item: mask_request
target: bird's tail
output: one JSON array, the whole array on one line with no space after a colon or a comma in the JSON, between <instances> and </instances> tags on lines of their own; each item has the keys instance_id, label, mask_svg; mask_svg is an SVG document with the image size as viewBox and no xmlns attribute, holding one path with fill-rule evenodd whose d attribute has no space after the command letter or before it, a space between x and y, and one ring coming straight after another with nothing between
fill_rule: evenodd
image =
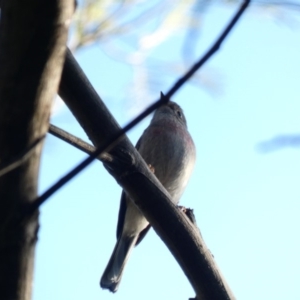
<instances>
[{"instance_id":1,"label":"bird's tail","mask_svg":"<svg viewBox=\"0 0 300 300\"><path fill-rule=\"evenodd\" d=\"M118 240L116 244L113 252L106 268L101 278L100 282L100 286L104 289L108 289L112 292L116 292L120 283L121 278L127 261L131 252L131 251L135 244L138 236L123 237L125 236L121 235Z\"/></svg>"}]
</instances>

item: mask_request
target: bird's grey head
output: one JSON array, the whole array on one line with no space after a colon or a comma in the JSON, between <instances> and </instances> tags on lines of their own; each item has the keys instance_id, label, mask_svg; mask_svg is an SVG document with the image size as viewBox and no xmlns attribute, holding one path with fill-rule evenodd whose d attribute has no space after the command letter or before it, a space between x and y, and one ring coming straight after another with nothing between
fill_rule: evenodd
<instances>
[{"instance_id":1,"label":"bird's grey head","mask_svg":"<svg viewBox=\"0 0 300 300\"><path fill-rule=\"evenodd\" d=\"M187 128L187 123L182 109L179 105L172 101L170 101L165 104L159 107L156 111L153 117L152 122L155 122L161 120L167 120L169 119L174 120L174 119L183 125Z\"/></svg>"}]
</instances>

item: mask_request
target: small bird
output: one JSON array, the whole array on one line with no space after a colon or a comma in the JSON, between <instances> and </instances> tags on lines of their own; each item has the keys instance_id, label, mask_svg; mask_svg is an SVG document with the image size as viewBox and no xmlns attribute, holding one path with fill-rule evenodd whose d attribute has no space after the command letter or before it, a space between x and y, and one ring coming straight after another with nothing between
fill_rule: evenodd
<instances>
[{"instance_id":1,"label":"small bird","mask_svg":"<svg viewBox=\"0 0 300 300\"><path fill-rule=\"evenodd\" d=\"M195 164L196 154L195 145L187 129L186 119L180 106L174 102L169 101L156 110L149 126L143 133L136 146L137 149L145 161L153 171L155 175L169 193L173 203L177 204L187 184ZM122 191L117 230L117 242L107 266L101 278L100 285L103 289L108 289L112 292L116 292L119 286L125 266L132 250L143 238L150 228L150 224L125 192Z\"/></svg>"}]
</instances>

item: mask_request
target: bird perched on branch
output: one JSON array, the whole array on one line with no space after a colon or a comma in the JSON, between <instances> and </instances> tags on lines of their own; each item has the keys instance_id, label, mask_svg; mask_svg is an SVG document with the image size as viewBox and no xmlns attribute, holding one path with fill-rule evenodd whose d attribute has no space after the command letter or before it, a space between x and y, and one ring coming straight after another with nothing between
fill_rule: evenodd
<instances>
[{"instance_id":1,"label":"bird perched on branch","mask_svg":"<svg viewBox=\"0 0 300 300\"><path fill-rule=\"evenodd\" d=\"M196 153L194 143L187 129L186 119L180 106L174 102L170 101L156 109L150 124L139 140L136 146L137 149L145 161L151 168L155 175L169 193L173 202L177 204L187 184L193 169L195 163ZM141 241L150 228L150 224L126 193L122 191L117 230L117 242L107 266L101 278L100 285L103 289L108 289L112 292L116 292L120 283L124 269L133 247Z\"/></svg>"}]
</instances>

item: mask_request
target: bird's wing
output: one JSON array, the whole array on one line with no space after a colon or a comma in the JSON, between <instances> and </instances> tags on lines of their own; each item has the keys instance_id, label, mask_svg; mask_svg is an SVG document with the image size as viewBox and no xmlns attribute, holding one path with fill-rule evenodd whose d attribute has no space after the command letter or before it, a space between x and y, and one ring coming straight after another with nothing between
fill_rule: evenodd
<instances>
[{"instance_id":1,"label":"bird's wing","mask_svg":"<svg viewBox=\"0 0 300 300\"><path fill-rule=\"evenodd\" d=\"M137 142L136 146L134 147L138 150L138 152L141 144L141 142L146 131L146 129L144 132Z\"/></svg>"},{"instance_id":2,"label":"bird's wing","mask_svg":"<svg viewBox=\"0 0 300 300\"><path fill-rule=\"evenodd\" d=\"M126 201L126 194L123 190L121 196L119 212L117 228L117 239L119 239L122 233L124 224L127 206ZM137 240L136 245L138 245L147 233L151 227L150 223L143 231L141 231L139 235ZM136 149L139 150L140 144L144 134L143 134L138 141L136 145Z\"/></svg>"},{"instance_id":3,"label":"bird's wing","mask_svg":"<svg viewBox=\"0 0 300 300\"><path fill-rule=\"evenodd\" d=\"M151 226L149 223L148 226L142 231L140 233L136 242L135 246L137 246L142 240L148 232L151 227Z\"/></svg>"},{"instance_id":4,"label":"bird's wing","mask_svg":"<svg viewBox=\"0 0 300 300\"><path fill-rule=\"evenodd\" d=\"M126 201L126 194L123 190L122 193L120 203L119 213L118 217L117 232L117 239L119 239L122 233L123 228L125 219L126 210L127 206Z\"/></svg>"},{"instance_id":5,"label":"bird's wing","mask_svg":"<svg viewBox=\"0 0 300 300\"><path fill-rule=\"evenodd\" d=\"M119 239L122 233L124 224L127 206L126 201L126 194L123 190L122 192L120 204L118 221L117 228L117 239ZM151 227L150 223L143 231L141 231L137 239L136 244L137 246L145 236Z\"/></svg>"}]
</instances>

